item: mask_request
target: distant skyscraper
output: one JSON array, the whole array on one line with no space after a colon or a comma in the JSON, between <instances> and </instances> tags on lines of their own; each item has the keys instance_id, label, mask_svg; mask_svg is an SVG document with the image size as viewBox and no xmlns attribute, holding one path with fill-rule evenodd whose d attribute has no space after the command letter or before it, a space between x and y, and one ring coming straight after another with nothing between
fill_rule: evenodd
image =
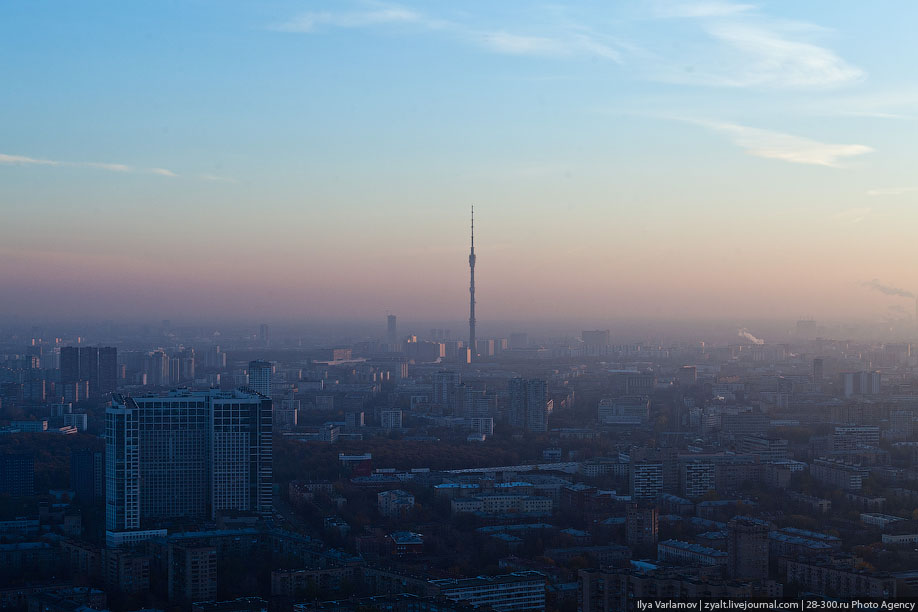
<instances>
[{"instance_id":1,"label":"distant skyscraper","mask_svg":"<svg viewBox=\"0 0 918 612\"><path fill-rule=\"evenodd\" d=\"M259 331L259 338L263 346L268 346L270 341L269 330L269 326L266 324L261 324Z\"/></svg>"},{"instance_id":2,"label":"distant skyscraper","mask_svg":"<svg viewBox=\"0 0 918 612\"><path fill-rule=\"evenodd\" d=\"M271 397L271 389L273 366L270 362L258 360L249 363L249 387L256 392L267 397Z\"/></svg>"},{"instance_id":3,"label":"distant skyscraper","mask_svg":"<svg viewBox=\"0 0 918 612\"><path fill-rule=\"evenodd\" d=\"M626 522L626 536L628 545L632 547L637 554L648 554L655 551L658 538L658 511L652 503L632 503L627 507Z\"/></svg>"},{"instance_id":4,"label":"distant skyscraper","mask_svg":"<svg viewBox=\"0 0 918 612\"><path fill-rule=\"evenodd\" d=\"M610 330L606 329L607 330L586 330L582 331L582 341L586 344L592 346L606 346L610 344Z\"/></svg>"},{"instance_id":5,"label":"distant skyscraper","mask_svg":"<svg viewBox=\"0 0 918 612\"><path fill-rule=\"evenodd\" d=\"M76 449L71 452L70 469L70 486L74 491L78 500L84 503L93 503L103 497L104 491L104 456L102 452L89 449Z\"/></svg>"},{"instance_id":6,"label":"distant skyscraper","mask_svg":"<svg viewBox=\"0 0 918 612\"><path fill-rule=\"evenodd\" d=\"M79 347L62 347L60 353L60 359L61 381L64 385L77 383L80 379L79 356Z\"/></svg>"},{"instance_id":7,"label":"distant skyscraper","mask_svg":"<svg viewBox=\"0 0 918 612\"><path fill-rule=\"evenodd\" d=\"M881 373L878 371L861 371L857 372L844 372L839 374L839 378L845 397L849 397L853 395L876 395L880 393L881 383Z\"/></svg>"},{"instance_id":8,"label":"distant skyscraper","mask_svg":"<svg viewBox=\"0 0 918 612\"><path fill-rule=\"evenodd\" d=\"M663 492L663 477L664 467L662 461L632 461L630 473L630 487L632 499L636 501L654 501L660 498Z\"/></svg>"},{"instance_id":9,"label":"distant skyscraper","mask_svg":"<svg viewBox=\"0 0 918 612\"><path fill-rule=\"evenodd\" d=\"M387 315L387 341L390 346L391 351L397 343L397 320L396 315Z\"/></svg>"},{"instance_id":10,"label":"distant skyscraper","mask_svg":"<svg viewBox=\"0 0 918 612\"><path fill-rule=\"evenodd\" d=\"M168 572L168 589L169 599L173 601L195 602L214 598L217 593L217 551L216 547L192 541L188 543L180 542L173 543L168 546L167 562Z\"/></svg>"},{"instance_id":11,"label":"distant skyscraper","mask_svg":"<svg viewBox=\"0 0 918 612\"><path fill-rule=\"evenodd\" d=\"M89 386L89 393L90 397L96 397L100 395L99 378L99 349L94 347L80 347L79 356L80 380L87 381Z\"/></svg>"},{"instance_id":12,"label":"distant skyscraper","mask_svg":"<svg viewBox=\"0 0 918 612\"><path fill-rule=\"evenodd\" d=\"M694 386L697 382L697 366L684 365L677 372L676 378L680 386L687 387Z\"/></svg>"},{"instance_id":13,"label":"distant skyscraper","mask_svg":"<svg viewBox=\"0 0 918 612\"><path fill-rule=\"evenodd\" d=\"M89 396L88 389L88 381L79 381L77 382L63 384L63 395L65 403L75 403L86 400Z\"/></svg>"},{"instance_id":14,"label":"distant skyscraper","mask_svg":"<svg viewBox=\"0 0 918 612\"><path fill-rule=\"evenodd\" d=\"M512 426L531 432L547 432L548 416L551 412L552 402L548 396L548 386L546 380L514 378L509 381L510 400L510 421Z\"/></svg>"},{"instance_id":15,"label":"distant skyscraper","mask_svg":"<svg viewBox=\"0 0 918 612\"><path fill-rule=\"evenodd\" d=\"M34 495L34 455L27 453L11 453L7 454L0 454L0 495L6 495L14 497L21 496L29 497Z\"/></svg>"},{"instance_id":16,"label":"distant skyscraper","mask_svg":"<svg viewBox=\"0 0 918 612\"><path fill-rule=\"evenodd\" d=\"M583 342L586 355L591 356L599 356L607 353L611 342L609 330L584 330L581 337Z\"/></svg>"},{"instance_id":17,"label":"distant skyscraper","mask_svg":"<svg viewBox=\"0 0 918 612\"><path fill-rule=\"evenodd\" d=\"M114 391L117 383L117 349L113 347L61 347L61 382L65 389L78 387L83 388L88 387L88 396L97 397ZM85 394L70 393L75 396L79 394L79 400L86 399Z\"/></svg>"},{"instance_id":18,"label":"distant skyscraper","mask_svg":"<svg viewBox=\"0 0 918 612\"><path fill-rule=\"evenodd\" d=\"M274 405L274 426L275 430L285 432L295 430L298 420L298 415L300 408L300 400L294 399L283 399L279 405Z\"/></svg>"},{"instance_id":19,"label":"distant skyscraper","mask_svg":"<svg viewBox=\"0 0 918 612\"><path fill-rule=\"evenodd\" d=\"M804 339L815 339L818 334L818 328L816 320L799 320L796 324L797 337Z\"/></svg>"},{"instance_id":20,"label":"distant skyscraper","mask_svg":"<svg viewBox=\"0 0 918 612\"><path fill-rule=\"evenodd\" d=\"M460 376L458 372L450 371L439 371L433 375L433 404L441 407L447 409L447 413L450 413L455 401L454 395L455 389L460 383Z\"/></svg>"},{"instance_id":21,"label":"distant skyscraper","mask_svg":"<svg viewBox=\"0 0 918 612\"><path fill-rule=\"evenodd\" d=\"M728 575L735 579L767 579L769 570L769 543L768 534L771 526L765 521L748 517L738 516L730 520L727 526L728 539L727 543L728 553Z\"/></svg>"},{"instance_id":22,"label":"distant skyscraper","mask_svg":"<svg viewBox=\"0 0 918 612\"><path fill-rule=\"evenodd\" d=\"M46 389L45 380L41 371L36 368L25 371L22 382L23 386L23 398L25 402L44 403L46 399Z\"/></svg>"},{"instance_id":23,"label":"distant skyscraper","mask_svg":"<svg viewBox=\"0 0 918 612\"><path fill-rule=\"evenodd\" d=\"M210 390L201 392L175 391L160 396L130 397L115 394L106 413L106 529L113 534L152 527L165 520L214 518L222 510L270 512L272 502L272 404L270 399L243 390L229 391Z\"/></svg>"},{"instance_id":24,"label":"distant skyscraper","mask_svg":"<svg viewBox=\"0 0 918 612\"><path fill-rule=\"evenodd\" d=\"M715 464L701 461L689 461L682 464L680 470L681 489L684 496L691 500L697 499L715 489Z\"/></svg>"},{"instance_id":25,"label":"distant skyscraper","mask_svg":"<svg viewBox=\"0 0 918 612\"><path fill-rule=\"evenodd\" d=\"M158 350L150 353L146 366L148 378L148 384L154 386L166 387L170 385L170 359L163 350Z\"/></svg>"},{"instance_id":26,"label":"distant skyscraper","mask_svg":"<svg viewBox=\"0 0 918 612\"><path fill-rule=\"evenodd\" d=\"M488 417L490 413L488 401L484 391L476 389L468 384L460 384L454 387L452 407L454 415L466 418L481 418Z\"/></svg>"},{"instance_id":27,"label":"distant skyscraper","mask_svg":"<svg viewBox=\"0 0 918 612\"><path fill-rule=\"evenodd\" d=\"M189 348L173 354L169 361L169 380L171 385L179 385L193 380L195 376L195 369L194 348Z\"/></svg>"},{"instance_id":28,"label":"distant skyscraper","mask_svg":"<svg viewBox=\"0 0 918 612\"><path fill-rule=\"evenodd\" d=\"M527 333L511 333L509 339L509 349L523 349L528 348L529 344L528 335Z\"/></svg>"},{"instance_id":29,"label":"distant skyscraper","mask_svg":"<svg viewBox=\"0 0 918 612\"><path fill-rule=\"evenodd\" d=\"M99 363L99 388L100 394L105 394L112 393L117 390L118 377L117 349L113 347L100 347L98 355Z\"/></svg>"},{"instance_id":30,"label":"distant skyscraper","mask_svg":"<svg viewBox=\"0 0 918 612\"><path fill-rule=\"evenodd\" d=\"M211 368L226 368L226 354L220 350L220 346L216 345L209 348L204 354L204 366Z\"/></svg>"},{"instance_id":31,"label":"distant skyscraper","mask_svg":"<svg viewBox=\"0 0 918 612\"><path fill-rule=\"evenodd\" d=\"M474 277L476 258L474 248L474 207L472 207L471 222L471 242L469 259L470 273L470 305L469 328L469 347L473 360L477 354L476 336L475 299L475 275Z\"/></svg>"},{"instance_id":32,"label":"distant skyscraper","mask_svg":"<svg viewBox=\"0 0 918 612\"><path fill-rule=\"evenodd\" d=\"M386 430L401 429L402 427L402 414L401 410L385 410L380 412L380 419L381 427Z\"/></svg>"},{"instance_id":33,"label":"distant skyscraper","mask_svg":"<svg viewBox=\"0 0 918 612\"><path fill-rule=\"evenodd\" d=\"M824 377L824 360L821 358L815 358L813 361L813 381L817 383L822 382Z\"/></svg>"}]
</instances>

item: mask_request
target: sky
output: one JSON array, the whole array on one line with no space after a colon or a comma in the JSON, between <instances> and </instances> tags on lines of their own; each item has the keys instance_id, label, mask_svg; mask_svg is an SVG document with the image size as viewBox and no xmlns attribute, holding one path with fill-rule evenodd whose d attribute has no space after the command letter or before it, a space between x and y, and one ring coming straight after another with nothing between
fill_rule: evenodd
<instances>
[{"instance_id":1,"label":"sky","mask_svg":"<svg viewBox=\"0 0 918 612\"><path fill-rule=\"evenodd\" d=\"M475 204L478 320L655 318L756 317L877 320L913 316L918 277L912 264L918 183L915 173L918 106L918 43L913 32L918 6L912 2L807 1L755 3L719 1L473 2L280 1L40 2L9 0L0 8L0 316L58 318L371 319L392 312L406 318L460 320L468 310L468 209Z\"/></svg>"}]
</instances>

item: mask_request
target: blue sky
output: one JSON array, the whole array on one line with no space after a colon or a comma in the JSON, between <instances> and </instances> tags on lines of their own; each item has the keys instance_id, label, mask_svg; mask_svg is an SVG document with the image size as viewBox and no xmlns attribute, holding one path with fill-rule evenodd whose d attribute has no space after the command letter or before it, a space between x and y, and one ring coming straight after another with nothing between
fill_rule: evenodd
<instances>
[{"instance_id":1,"label":"blue sky","mask_svg":"<svg viewBox=\"0 0 918 612\"><path fill-rule=\"evenodd\" d=\"M213 307L228 316L372 316L387 309L421 317L455 317L463 312L467 205L478 204L482 316L507 317L521 312L536 317L634 315L765 315L888 316L898 299L863 287L866 280L918 288L909 260L918 184L913 175L917 91L913 2L710 2L500 2L5 2L0 7L0 187L0 254L9 261L0 278L16 295L0 304L1 313L65 314L55 297L64 286L72 297L65 313L96 312L180 316ZM239 280L257 281L261 296L238 297Z\"/></svg>"}]
</instances>

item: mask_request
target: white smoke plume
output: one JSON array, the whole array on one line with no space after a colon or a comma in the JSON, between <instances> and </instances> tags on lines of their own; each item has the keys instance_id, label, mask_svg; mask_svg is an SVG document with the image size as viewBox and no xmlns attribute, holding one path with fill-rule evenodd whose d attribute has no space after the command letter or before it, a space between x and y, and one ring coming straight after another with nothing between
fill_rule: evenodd
<instances>
[{"instance_id":1,"label":"white smoke plume","mask_svg":"<svg viewBox=\"0 0 918 612\"><path fill-rule=\"evenodd\" d=\"M762 345L766 342L762 339L758 338L751 333L746 328L738 329L738 336L744 338L750 342L757 345Z\"/></svg>"},{"instance_id":2,"label":"white smoke plume","mask_svg":"<svg viewBox=\"0 0 918 612\"><path fill-rule=\"evenodd\" d=\"M887 295L901 297L912 298L916 297L915 294L909 291L880 283L876 278L872 280L863 282L862 285L866 287L880 292Z\"/></svg>"}]
</instances>

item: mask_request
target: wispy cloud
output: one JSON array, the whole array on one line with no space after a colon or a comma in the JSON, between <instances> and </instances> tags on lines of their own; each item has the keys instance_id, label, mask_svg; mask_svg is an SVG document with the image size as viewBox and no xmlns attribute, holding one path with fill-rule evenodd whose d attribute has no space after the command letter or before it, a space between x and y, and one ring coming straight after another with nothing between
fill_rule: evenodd
<instances>
[{"instance_id":1,"label":"wispy cloud","mask_svg":"<svg viewBox=\"0 0 918 612\"><path fill-rule=\"evenodd\" d=\"M895 89L863 91L846 95L834 95L829 104L826 100L815 99L806 109L816 114L825 115L837 115L892 120L906 120L913 121L918 119L914 109L918 106L918 89L912 86Z\"/></svg>"},{"instance_id":2,"label":"wispy cloud","mask_svg":"<svg viewBox=\"0 0 918 612\"><path fill-rule=\"evenodd\" d=\"M878 188L869 190L865 193L869 196L896 196L911 193L918 192L918 188L914 187L895 187L891 188Z\"/></svg>"},{"instance_id":3,"label":"wispy cloud","mask_svg":"<svg viewBox=\"0 0 918 612\"><path fill-rule=\"evenodd\" d=\"M479 43L483 48L499 53L513 55L556 57L591 56L619 63L623 63L622 52L608 44L601 42L591 35L583 33L569 33L559 36L540 36L524 35L501 30L476 32L470 31L464 32L470 41Z\"/></svg>"},{"instance_id":4,"label":"wispy cloud","mask_svg":"<svg viewBox=\"0 0 918 612\"><path fill-rule=\"evenodd\" d=\"M379 26L409 25L424 30L436 30L445 32L455 40L500 54L523 56L560 57L592 56L620 63L622 59L622 51L609 41L596 36L584 28L552 27L549 33L520 33L497 28L492 29L476 27L455 21L437 18L399 5L373 4L369 9L354 11L305 13L271 28L278 31L302 33L314 33L323 28L367 28Z\"/></svg>"},{"instance_id":5,"label":"wispy cloud","mask_svg":"<svg viewBox=\"0 0 918 612\"><path fill-rule=\"evenodd\" d=\"M78 167L99 169L113 172L132 173L145 173L168 177L177 177L176 172L163 168L139 168L123 164L99 162L81 162L35 158L26 156L0 153L0 164L9 165L39 165L61 167Z\"/></svg>"},{"instance_id":6,"label":"wispy cloud","mask_svg":"<svg viewBox=\"0 0 918 612\"><path fill-rule=\"evenodd\" d=\"M704 50L697 56L680 58L680 64L691 64L696 68L691 71L671 71L664 74L664 78L681 82L728 87L829 88L857 81L865 76L861 69L848 63L833 51L805 38L827 30L807 23L772 19L761 13L755 5L716 1L708 2L665 4L657 10L657 17L691 19L715 45Z\"/></svg>"},{"instance_id":7,"label":"wispy cloud","mask_svg":"<svg viewBox=\"0 0 918 612\"><path fill-rule=\"evenodd\" d=\"M310 12L304 13L286 22L277 25L272 28L281 31L307 33L313 32L324 26L342 28L363 28L377 25L405 23L422 25L426 27L437 27L441 22L427 18L415 11L400 6L390 5L359 11L335 12Z\"/></svg>"},{"instance_id":8,"label":"wispy cloud","mask_svg":"<svg viewBox=\"0 0 918 612\"><path fill-rule=\"evenodd\" d=\"M864 78L863 70L847 62L830 49L811 40L828 31L808 23L769 18L756 4L714 0L695 2L662 2L651 8L651 15L657 18L684 22L689 31L701 36L699 44L680 47L680 57L671 56L667 50L648 51L627 43L627 21L611 27L618 32L597 31L558 17L525 29L475 25L455 19L446 19L397 4L373 3L354 10L306 12L271 28L280 31L312 34L328 28L412 27L422 31L438 31L455 41L505 55L566 58L588 57L635 65L643 78L686 84L727 87L819 89L835 87Z\"/></svg>"},{"instance_id":9,"label":"wispy cloud","mask_svg":"<svg viewBox=\"0 0 918 612\"><path fill-rule=\"evenodd\" d=\"M882 119L912 120L914 117L902 114L876 111L849 110L837 108L828 109L823 107L819 109L819 114L832 114L845 116Z\"/></svg>"},{"instance_id":10,"label":"wispy cloud","mask_svg":"<svg viewBox=\"0 0 918 612\"><path fill-rule=\"evenodd\" d=\"M707 2L673 3L660 4L656 8L657 15L661 17L676 18L726 17L749 12L756 10L755 5L718 1L711 1Z\"/></svg>"},{"instance_id":11,"label":"wispy cloud","mask_svg":"<svg viewBox=\"0 0 918 612\"><path fill-rule=\"evenodd\" d=\"M209 181L216 182L237 183L237 180L229 177L225 177L211 174L202 174L197 176L203 180Z\"/></svg>"},{"instance_id":12,"label":"wispy cloud","mask_svg":"<svg viewBox=\"0 0 918 612\"><path fill-rule=\"evenodd\" d=\"M568 49L557 40L545 37L520 35L504 31L494 31L490 32L481 32L480 37L482 46L497 52L515 55L543 55L550 56L567 54Z\"/></svg>"},{"instance_id":13,"label":"wispy cloud","mask_svg":"<svg viewBox=\"0 0 918 612\"><path fill-rule=\"evenodd\" d=\"M833 215L836 220L842 223L849 224L859 224L872 212L872 208L868 207L857 207L837 213Z\"/></svg>"},{"instance_id":14,"label":"wispy cloud","mask_svg":"<svg viewBox=\"0 0 918 612\"><path fill-rule=\"evenodd\" d=\"M116 172L131 172L135 170L131 167L123 164L90 162L52 162L51 165L80 166L101 169ZM49 160L39 160L43 163L47 162Z\"/></svg>"},{"instance_id":15,"label":"wispy cloud","mask_svg":"<svg viewBox=\"0 0 918 612\"><path fill-rule=\"evenodd\" d=\"M692 123L706 127L726 135L738 146L744 149L749 155L795 163L836 167L840 167L842 159L869 153L875 150L868 146L856 144L837 144L825 143L798 136L730 123L701 120L688 120Z\"/></svg>"},{"instance_id":16,"label":"wispy cloud","mask_svg":"<svg viewBox=\"0 0 918 612\"><path fill-rule=\"evenodd\" d=\"M61 166L82 167L93 168L116 172L131 172L135 170L131 167L123 164L96 162L75 162L45 159L35 158L20 155L0 154L0 164L11 165L32 165Z\"/></svg>"},{"instance_id":17,"label":"wispy cloud","mask_svg":"<svg viewBox=\"0 0 918 612\"><path fill-rule=\"evenodd\" d=\"M763 24L739 23L714 24L708 28L708 33L741 54L740 70L734 75L724 77L724 84L742 86L766 86L771 85L796 88L816 88L829 87L858 80L864 76L860 69L849 64L829 49L807 42L792 39L780 28Z\"/></svg>"},{"instance_id":18,"label":"wispy cloud","mask_svg":"<svg viewBox=\"0 0 918 612\"><path fill-rule=\"evenodd\" d=\"M549 35L529 35L514 33L502 30L482 31L467 29L455 30L460 37L493 52L511 55L564 58L577 57L592 57L611 61L619 64L623 64L623 55L619 48L601 40L590 33L565 31Z\"/></svg>"},{"instance_id":19,"label":"wispy cloud","mask_svg":"<svg viewBox=\"0 0 918 612\"><path fill-rule=\"evenodd\" d=\"M44 165L61 165L61 162L50 160L38 159L25 156L5 154L0 153L0 164Z\"/></svg>"},{"instance_id":20,"label":"wispy cloud","mask_svg":"<svg viewBox=\"0 0 918 612\"><path fill-rule=\"evenodd\" d=\"M152 168L148 170L152 174L169 177L175 177L179 175L167 169L161 168Z\"/></svg>"}]
</instances>

